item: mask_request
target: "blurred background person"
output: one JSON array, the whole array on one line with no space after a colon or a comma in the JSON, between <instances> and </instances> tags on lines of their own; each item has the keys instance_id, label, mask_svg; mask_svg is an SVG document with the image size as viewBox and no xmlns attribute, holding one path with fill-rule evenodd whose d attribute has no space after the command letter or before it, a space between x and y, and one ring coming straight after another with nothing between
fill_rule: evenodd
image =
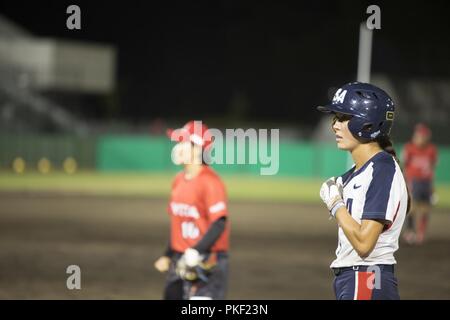
<instances>
[{"instance_id":1,"label":"blurred background person","mask_svg":"<svg viewBox=\"0 0 450 320\"><path fill-rule=\"evenodd\" d=\"M172 141L178 141L172 152L172 160L175 164L184 166L184 170L177 174L173 182L168 210L171 218L170 237L169 245L166 251L155 263L155 268L161 272L168 272L164 294L164 299L172 300L191 299L200 299L205 300L225 298L228 268L229 229L226 190L221 178L206 163L204 156L211 146L212 138L209 134L207 126L198 121L190 121L183 128L176 130L168 130L168 134Z\"/></svg>"},{"instance_id":2,"label":"blurred background person","mask_svg":"<svg viewBox=\"0 0 450 320\"><path fill-rule=\"evenodd\" d=\"M411 141L404 146L403 159L407 182L412 196L412 206L411 213L408 217L404 238L407 243L411 244L415 243L419 244L423 243L430 215L434 190L433 181L438 155L436 146L431 141L431 131L425 124L419 123L415 127Z\"/></svg>"}]
</instances>

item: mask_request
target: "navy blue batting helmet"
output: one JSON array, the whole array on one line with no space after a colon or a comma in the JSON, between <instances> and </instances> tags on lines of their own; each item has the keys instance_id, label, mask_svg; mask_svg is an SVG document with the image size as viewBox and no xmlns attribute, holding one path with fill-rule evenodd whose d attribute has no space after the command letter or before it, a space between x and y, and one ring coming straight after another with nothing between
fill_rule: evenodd
<instances>
[{"instance_id":1,"label":"navy blue batting helmet","mask_svg":"<svg viewBox=\"0 0 450 320\"><path fill-rule=\"evenodd\" d=\"M395 106L393 101L387 93L381 89L371 84L358 82L353 82L345 85L337 90L330 105L316 107L320 111L330 113L339 113L353 116L348 124L349 131L357 138L372 140L380 136L389 135L393 123Z\"/></svg>"}]
</instances>

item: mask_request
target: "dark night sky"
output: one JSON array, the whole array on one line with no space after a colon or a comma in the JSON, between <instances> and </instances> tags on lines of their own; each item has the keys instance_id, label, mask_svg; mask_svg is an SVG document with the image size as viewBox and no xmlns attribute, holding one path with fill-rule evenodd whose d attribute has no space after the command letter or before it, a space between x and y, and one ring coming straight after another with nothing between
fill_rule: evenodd
<instances>
[{"instance_id":1,"label":"dark night sky","mask_svg":"<svg viewBox=\"0 0 450 320\"><path fill-rule=\"evenodd\" d=\"M231 1L168 1L163 4L150 1L56 1L3 1L0 5L1 12L37 35L96 41L115 44L119 51L116 95L119 107L113 116L130 119L182 116L194 117L230 115L232 102L240 95L248 101L249 109L238 111L244 119L275 120L294 120L307 123L320 117L310 107L327 100L327 89L355 79L359 23L368 17L364 9L373 2L339 1L332 2L314 1L303 2ZM400 78L427 76L450 76L449 45L450 23L448 17L450 6L444 1L403 2L391 1L391 5L378 2L382 13L382 29L375 32L372 70ZM66 29L66 7L70 4L79 4L82 12L82 30L72 31ZM97 116L106 113L101 105L97 111Z\"/></svg>"}]
</instances>

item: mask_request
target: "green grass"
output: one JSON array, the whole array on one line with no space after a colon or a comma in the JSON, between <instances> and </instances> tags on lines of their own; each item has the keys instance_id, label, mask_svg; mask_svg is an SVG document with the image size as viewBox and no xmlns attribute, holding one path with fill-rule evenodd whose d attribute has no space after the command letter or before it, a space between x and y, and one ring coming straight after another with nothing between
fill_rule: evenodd
<instances>
[{"instance_id":1,"label":"green grass","mask_svg":"<svg viewBox=\"0 0 450 320\"><path fill-rule=\"evenodd\" d=\"M71 175L60 173L55 173L44 175L37 173L28 173L20 175L9 172L0 172L0 191L23 191L56 192L79 193L97 195L132 196L168 197L174 173L113 173L81 172ZM225 175L224 179L230 199L278 202L320 203L319 190L322 180L285 177L250 176L240 175L229 176ZM437 206L443 208L450 208L450 185L437 185L437 192L439 199Z\"/></svg>"}]
</instances>

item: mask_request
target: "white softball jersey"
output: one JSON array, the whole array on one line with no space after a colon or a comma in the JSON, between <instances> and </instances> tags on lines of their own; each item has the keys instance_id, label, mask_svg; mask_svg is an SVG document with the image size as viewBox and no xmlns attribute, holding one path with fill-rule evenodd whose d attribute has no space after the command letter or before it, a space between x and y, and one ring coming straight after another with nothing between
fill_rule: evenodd
<instances>
[{"instance_id":1,"label":"white softball jersey","mask_svg":"<svg viewBox=\"0 0 450 320\"><path fill-rule=\"evenodd\" d=\"M398 248L398 244L401 231L406 214L408 197L405 181L401 170L395 159L388 153L383 151L376 154L359 169L355 171L354 166L342 176L344 202L351 216L359 223L364 219L384 221L385 226L377 241L375 247L368 257L363 259L356 252L340 227L338 231L338 246L336 250L336 258L331 264L330 268L347 267L360 265L397 264L393 254Z\"/></svg>"}]
</instances>

